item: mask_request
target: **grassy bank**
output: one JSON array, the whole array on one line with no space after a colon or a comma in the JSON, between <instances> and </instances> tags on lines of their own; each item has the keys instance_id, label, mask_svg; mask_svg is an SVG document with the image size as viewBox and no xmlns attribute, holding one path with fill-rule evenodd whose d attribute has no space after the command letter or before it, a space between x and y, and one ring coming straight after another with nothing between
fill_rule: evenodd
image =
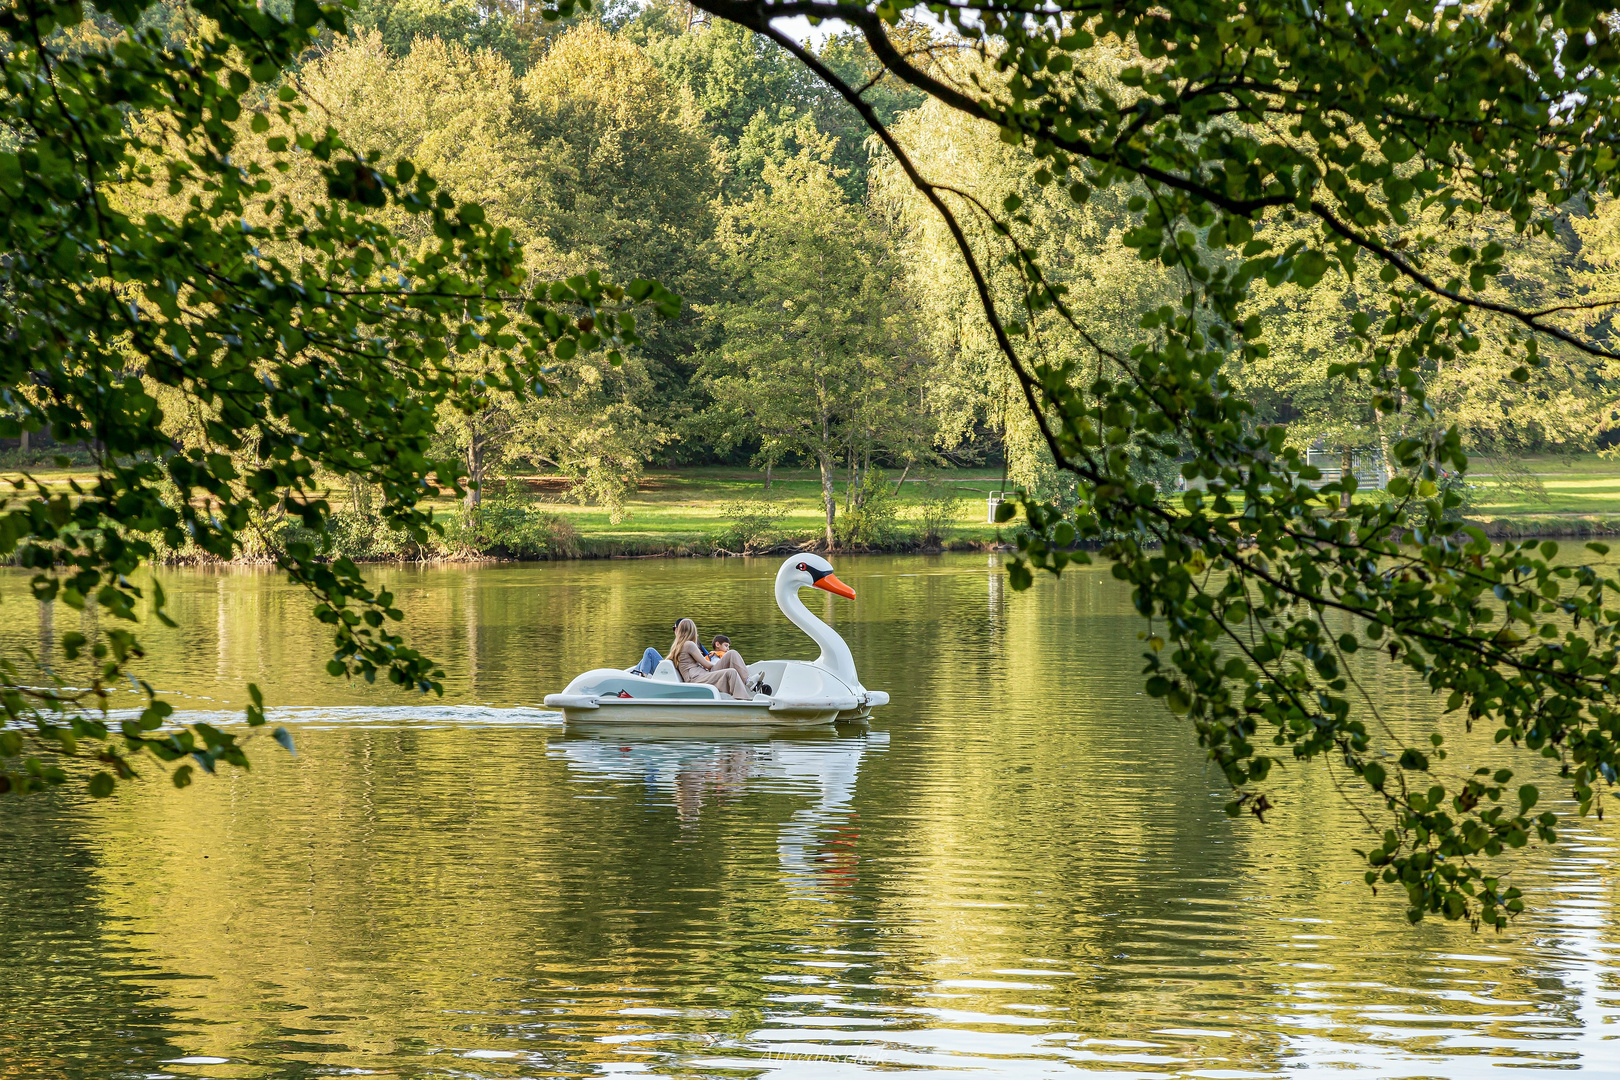
<instances>
[{"instance_id":1,"label":"grassy bank","mask_svg":"<svg viewBox=\"0 0 1620 1080\"><path fill-rule=\"evenodd\" d=\"M1489 458L1476 460L1470 478L1473 490L1471 513L1474 517L1548 521L1589 517L1620 519L1620 460L1587 454L1564 458L1533 456L1521 462L1529 481L1497 472Z\"/></svg>"},{"instance_id":2,"label":"grassy bank","mask_svg":"<svg viewBox=\"0 0 1620 1080\"><path fill-rule=\"evenodd\" d=\"M555 476L522 476L511 478L539 517L566 523L568 553L591 557L708 554L731 543L739 504L767 503L778 516L769 529L769 540L788 544L818 541L825 531L819 480L813 469L776 470L768 493L761 472L737 468L703 467L649 470L615 522L606 507L580 504L569 495L567 483ZM1496 475L1488 458L1476 461L1468 516L1497 538L1620 535L1620 461L1591 454L1567 458L1535 457L1511 474ZM997 530L987 522L986 495L1002 486L1000 469L931 470L924 476L888 477L895 493L894 548L914 547L922 537L925 506L932 499L936 513L943 493L955 499L936 533L945 547L976 547L994 542ZM38 467L29 472L54 487L91 479L85 468ZM457 517L460 503L448 496L429 503L448 520ZM19 475L7 468L0 477ZM333 505L344 505L338 492Z\"/></svg>"},{"instance_id":3,"label":"grassy bank","mask_svg":"<svg viewBox=\"0 0 1620 1080\"><path fill-rule=\"evenodd\" d=\"M587 555L637 555L676 552L706 553L733 523L729 508L741 502L768 501L783 514L773 531L784 541L820 539L825 531L819 479L812 470L776 470L767 496L761 473L727 468L685 468L649 471L617 524L604 508L571 502L559 482L530 478L546 511L567 519L578 533L580 546ZM991 542L997 530L987 523L986 496L1001 485L1000 470L954 470L931 474L933 489L923 478L890 476L890 488L898 485L896 526L902 536L919 532L922 504L931 493L945 489L958 500L940 536L950 547Z\"/></svg>"},{"instance_id":4,"label":"grassy bank","mask_svg":"<svg viewBox=\"0 0 1620 1080\"><path fill-rule=\"evenodd\" d=\"M763 473L737 468L703 467L649 471L616 520L605 506L579 504L562 477L520 474L503 481L519 492L542 532L547 521L563 521L561 549L587 558L662 555L700 555L739 547L734 531L740 504L767 505L775 517L762 540L768 543L808 544L823 540L825 529L818 473L807 469L776 470L767 493ZM1002 485L999 469L931 471L927 477L890 475L887 486L895 493L891 543L879 546L905 549L917 546L924 532L924 514L930 501L937 519L942 495L954 501L934 530L942 547L973 547L993 542L997 531L987 523L987 495ZM88 486L93 477L86 467L30 466L27 473L52 488L66 489L73 482ZM426 503L445 520L452 547L462 510L458 499L444 495ZM348 502L341 486L329 496L334 507L342 511ZM20 471L0 465L0 480L20 478ZM345 515L340 512L339 534L345 533Z\"/></svg>"}]
</instances>

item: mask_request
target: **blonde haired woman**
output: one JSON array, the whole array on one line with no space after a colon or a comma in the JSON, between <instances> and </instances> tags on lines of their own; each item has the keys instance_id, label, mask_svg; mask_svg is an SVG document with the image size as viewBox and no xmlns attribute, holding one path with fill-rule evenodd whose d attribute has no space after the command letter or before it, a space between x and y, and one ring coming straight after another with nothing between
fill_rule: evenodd
<instances>
[{"instance_id":1,"label":"blonde haired woman","mask_svg":"<svg viewBox=\"0 0 1620 1080\"><path fill-rule=\"evenodd\" d=\"M676 624L675 635L669 655L684 682L713 685L721 692L735 699L746 700L751 698L746 686L748 675L745 663L736 649L728 650L721 656L706 658L697 643L697 628L693 620L683 618Z\"/></svg>"}]
</instances>

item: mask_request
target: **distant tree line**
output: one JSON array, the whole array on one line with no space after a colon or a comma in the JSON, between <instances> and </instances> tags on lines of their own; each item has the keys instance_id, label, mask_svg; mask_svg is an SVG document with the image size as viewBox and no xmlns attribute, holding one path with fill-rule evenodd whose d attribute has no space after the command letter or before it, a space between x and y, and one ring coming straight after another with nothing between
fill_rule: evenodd
<instances>
[{"instance_id":1,"label":"distant tree line","mask_svg":"<svg viewBox=\"0 0 1620 1080\"><path fill-rule=\"evenodd\" d=\"M776 44L682 2L611 6L565 24L543 22L524 5L365 0L350 38L331 42L297 77L352 142L424 162L461 197L477 198L524 241L537 273L551 277L589 266L656 277L681 293L687 307L617 368L588 364L559 377L559 395L522 405L496 400L479 416L447 415L441 436L477 478L516 465L555 468L576 479L579 494L618 508L647 463L801 464L819 469L830 530L839 499L858 499L868 467L1004 461L1012 483L1063 501L1068 495L989 335L940 221L898 174L853 110ZM1026 151L1001 142L997 132L882 74L865 96L925 168L959 179L961 208L1006 303L1022 288L987 217L970 212L974 199L998 211L1011 191L1034 221L1042 268L1064 285L1091 336L1128 349L1143 310L1173 303L1181 288L1170 268L1140 260L1119 242L1139 217L1125 188L1079 202L1062 187L1043 183ZM1268 325L1269 356L1233 366L1232 381L1256 406L1257 422L1286 422L1301 447L1388 457L1390 444L1425 424L1408 411L1393 419L1329 374L1357 351L1348 314L1381 318L1376 266L1333 267L1324 286L1267 291L1251 313ZM1553 344L1533 387L1514 381L1509 351L1487 333L1481 351L1424 374L1435 427L1459 423L1466 443L1509 479L1526 453L1602 449L1615 438L1617 379L1610 363ZM1505 270L1489 286L1519 304L1586 286L1602 290L1620 266L1620 232L1610 205L1564 207L1554 237L1519 238L1507 217L1475 219L1473 246L1501 243ZM922 25L905 24L900 38L953 81L966 84L985 73ZM815 55L855 85L881 74L863 39L850 33L825 38ZM1088 351L1052 314L1040 331L1053 354ZM1096 85L1115 89L1125 54L1086 73Z\"/></svg>"}]
</instances>

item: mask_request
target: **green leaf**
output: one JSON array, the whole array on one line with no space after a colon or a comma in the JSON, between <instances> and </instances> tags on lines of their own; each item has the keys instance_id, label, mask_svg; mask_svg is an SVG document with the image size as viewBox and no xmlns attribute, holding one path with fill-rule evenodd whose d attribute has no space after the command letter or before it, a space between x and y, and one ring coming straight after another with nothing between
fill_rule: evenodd
<instances>
[{"instance_id":1,"label":"green leaf","mask_svg":"<svg viewBox=\"0 0 1620 1080\"><path fill-rule=\"evenodd\" d=\"M1015 591L1025 591L1033 585L1033 577L1028 567L1021 562L1013 561L1007 564L1008 581L1011 588Z\"/></svg>"},{"instance_id":2,"label":"green leaf","mask_svg":"<svg viewBox=\"0 0 1620 1080\"><path fill-rule=\"evenodd\" d=\"M77 631L70 631L63 634L61 640L63 652L66 658L71 661L79 658L87 641L85 635ZM82 608L82 600L80 604Z\"/></svg>"}]
</instances>

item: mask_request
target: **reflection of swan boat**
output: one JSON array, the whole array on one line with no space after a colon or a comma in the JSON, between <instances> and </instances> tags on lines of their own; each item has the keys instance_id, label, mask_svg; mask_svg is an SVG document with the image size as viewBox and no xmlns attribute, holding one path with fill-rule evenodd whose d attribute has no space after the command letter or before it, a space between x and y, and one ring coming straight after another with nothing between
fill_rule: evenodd
<instances>
[{"instance_id":1,"label":"reflection of swan boat","mask_svg":"<svg viewBox=\"0 0 1620 1080\"><path fill-rule=\"evenodd\" d=\"M804 887L837 887L853 874L852 842L856 834L852 806L860 762L867 752L888 747L887 733L866 731L855 737L828 729L749 734L737 729L676 735L677 728L640 729L633 733L609 738L610 728L593 726L588 730L576 730L550 744L577 778L642 785L649 793L667 793L684 825L696 825L705 802L734 800L750 788L812 799L780 825L777 856L793 885Z\"/></svg>"},{"instance_id":2,"label":"reflection of swan boat","mask_svg":"<svg viewBox=\"0 0 1620 1080\"><path fill-rule=\"evenodd\" d=\"M576 677L562 693L546 695L545 706L561 710L570 723L626 725L722 725L728 727L803 728L868 717L872 708L889 702L886 692L866 690L858 678L849 648L836 631L812 614L799 598L798 589L809 586L852 599L856 593L836 577L829 562L811 553L787 558L776 576L775 597L784 615L822 648L816 661L769 660L749 665L750 684L762 688L751 700L731 699L708 684L683 682L667 657L650 678L619 669L594 669Z\"/></svg>"},{"instance_id":3,"label":"reflection of swan boat","mask_svg":"<svg viewBox=\"0 0 1620 1080\"><path fill-rule=\"evenodd\" d=\"M697 725L685 730L678 727L660 727L655 731L594 725L587 730L573 731L549 743L577 777L613 781L639 781L653 787L673 787L681 773L707 772L718 766L747 762L747 767L733 779L746 780L774 777L799 782L816 781L819 771L803 763L829 757L858 758L870 741L886 747L886 735L850 728L841 734L831 727L805 731L752 731L731 728L717 734L713 727Z\"/></svg>"}]
</instances>

